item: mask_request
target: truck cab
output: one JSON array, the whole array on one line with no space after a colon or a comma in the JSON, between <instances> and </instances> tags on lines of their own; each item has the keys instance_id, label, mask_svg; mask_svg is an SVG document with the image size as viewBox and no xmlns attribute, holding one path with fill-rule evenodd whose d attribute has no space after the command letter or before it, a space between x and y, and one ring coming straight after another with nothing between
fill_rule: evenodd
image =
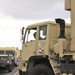
<instances>
[{"instance_id":1,"label":"truck cab","mask_svg":"<svg viewBox=\"0 0 75 75\"><path fill-rule=\"evenodd\" d=\"M51 71L52 75L53 74L61 73L56 71L56 70L60 71L59 70L54 68L54 63L56 67L57 66L60 64L56 61L54 60L57 59L59 60L60 56L59 58L59 49L58 42L58 38L60 35L60 24L52 21L45 21L47 22L42 22L30 25L25 29L25 33L24 30L24 26L22 29L22 41L23 39L22 46L22 53L20 63L19 71L20 75L26 75L24 74L33 75L37 75L37 73L34 69L38 68L36 69L38 69L39 66L41 66L40 69L46 68L50 70L48 71ZM70 36L70 24L66 24L65 29L65 35L64 33L65 38L69 38ZM65 47L63 48L66 49L69 43L70 42L66 40L68 39L64 40ZM48 75L50 75L49 73ZM45 69L44 70L45 72Z\"/></svg>"},{"instance_id":2,"label":"truck cab","mask_svg":"<svg viewBox=\"0 0 75 75\"><path fill-rule=\"evenodd\" d=\"M16 47L0 47L0 54L3 54L15 56L14 57L15 61L14 59L14 65L17 66L18 66L18 63L20 54L20 50Z\"/></svg>"}]
</instances>

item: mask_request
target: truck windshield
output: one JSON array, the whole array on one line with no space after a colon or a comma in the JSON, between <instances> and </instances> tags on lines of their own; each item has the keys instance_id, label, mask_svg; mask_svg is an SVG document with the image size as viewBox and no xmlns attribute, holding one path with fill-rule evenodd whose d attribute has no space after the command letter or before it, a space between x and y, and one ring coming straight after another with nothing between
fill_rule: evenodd
<instances>
[{"instance_id":1,"label":"truck windshield","mask_svg":"<svg viewBox=\"0 0 75 75\"><path fill-rule=\"evenodd\" d=\"M28 29L26 32L25 43L30 42L34 42L36 40L36 36L37 28L30 28L32 29Z\"/></svg>"},{"instance_id":2,"label":"truck windshield","mask_svg":"<svg viewBox=\"0 0 75 75\"><path fill-rule=\"evenodd\" d=\"M14 57L15 52L13 51L6 51L6 54L11 55L13 55Z\"/></svg>"},{"instance_id":3,"label":"truck windshield","mask_svg":"<svg viewBox=\"0 0 75 75\"><path fill-rule=\"evenodd\" d=\"M4 54L4 51L0 51L0 54Z\"/></svg>"}]
</instances>

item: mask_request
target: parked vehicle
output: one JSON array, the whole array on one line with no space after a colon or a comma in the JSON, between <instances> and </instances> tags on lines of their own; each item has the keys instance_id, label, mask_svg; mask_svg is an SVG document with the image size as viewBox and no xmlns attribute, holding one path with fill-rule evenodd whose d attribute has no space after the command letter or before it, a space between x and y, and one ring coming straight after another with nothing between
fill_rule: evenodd
<instances>
[{"instance_id":1,"label":"parked vehicle","mask_svg":"<svg viewBox=\"0 0 75 75\"><path fill-rule=\"evenodd\" d=\"M16 67L19 60L20 52L20 50L18 48L14 47L0 47L0 55L4 55L2 54L6 55L5 54L9 55L13 55L14 57L15 62L14 63Z\"/></svg>"}]
</instances>

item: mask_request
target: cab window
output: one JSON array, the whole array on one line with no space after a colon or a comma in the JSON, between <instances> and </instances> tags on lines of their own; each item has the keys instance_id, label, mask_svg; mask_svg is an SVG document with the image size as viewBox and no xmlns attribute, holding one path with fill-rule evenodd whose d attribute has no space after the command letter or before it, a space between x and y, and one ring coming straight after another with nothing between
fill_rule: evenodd
<instances>
[{"instance_id":1,"label":"cab window","mask_svg":"<svg viewBox=\"0 0 75 75\"><path fill-rule=\"evenodd\" d=\"M15 52L13 51L6 51L6 54L11 55L13 55L14 57Z\"/></svg>"},{"instance_id":2,"label":"cab window","mask_svg":"<svg viewBox=\"0 0 75 75\"><path fill-rule=\"evenodd\" d=\"M45 24L44 26L40 26L39 31L39 40L46 40L47 26Z\"/></svg>"},{"instance_id":3,"label":"cab window","mask_svg":"<svg viewBox=\"0 0 75 75\"><path fill-rule=\"evenodd\" d=\"M0 54L4 54L4 51L0 51Z\"/></svg>"},{"instance_id":4,"label":"cab window","mask_svg":"<svg viewBox=\"0 0 75 75\"><path fill-rule=\"evenodd\" d=\"M36 40L36 36L37 28L30 28L32 29L27 29L26 33L25 42L26 43L30 42L34 42Z\"/></svg>"}]
</instances>

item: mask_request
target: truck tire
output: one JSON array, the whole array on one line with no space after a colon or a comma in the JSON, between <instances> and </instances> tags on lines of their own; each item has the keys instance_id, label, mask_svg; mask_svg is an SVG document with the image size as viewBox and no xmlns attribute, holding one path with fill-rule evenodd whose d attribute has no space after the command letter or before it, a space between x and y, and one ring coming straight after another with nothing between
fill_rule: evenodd
<instances>
[{"instance_id":1,"label":"truck tire","mask_svg":"<svg viewBox=\"0 0 75 75\"><path fill-rule=\"evenodd\" d=\"M22 75L22 72L19 68L19 75Z\"/></svg>"},{"instance_id":2,"label":"truck tire","mask_svg":"<svg viewBox=\"0 0 75 75\"><path fill-rule=\"evenodd\" d=\"M13 68L12 64L11 66L10 64L7 68L8 70L8 72L12 72Z\"/></svg>"},{"instance_id":3,"label":"truck tire","mask_svg":"<svg viewBox=\"0 0 75 75\"><path fill-rule=\"evenodd\" d=\"M29 71L28 75L54 75L54 74L50 67L49 67L45 65L39 64L35 66L30 70L32 71Z\"/></svg>"},{"instance_id":4,"label":"truck tire","mask_svg":"<svg viewBox=\"0 0 75 75\"><path fill-rule=\"evenodd\" d=\"M15 68L15 64L13 62L13 70Z\"/></svg>"},{"instance_id":5,"label":"truck tire","mask_svg":"<svg viewBox=\"0 0 75 75\"><path fill-rule=\"evenodd\" d=\"M25 71L21 71L19 68L19 75L27 75L27 73Z\"/></svg>"}]
</instances>

